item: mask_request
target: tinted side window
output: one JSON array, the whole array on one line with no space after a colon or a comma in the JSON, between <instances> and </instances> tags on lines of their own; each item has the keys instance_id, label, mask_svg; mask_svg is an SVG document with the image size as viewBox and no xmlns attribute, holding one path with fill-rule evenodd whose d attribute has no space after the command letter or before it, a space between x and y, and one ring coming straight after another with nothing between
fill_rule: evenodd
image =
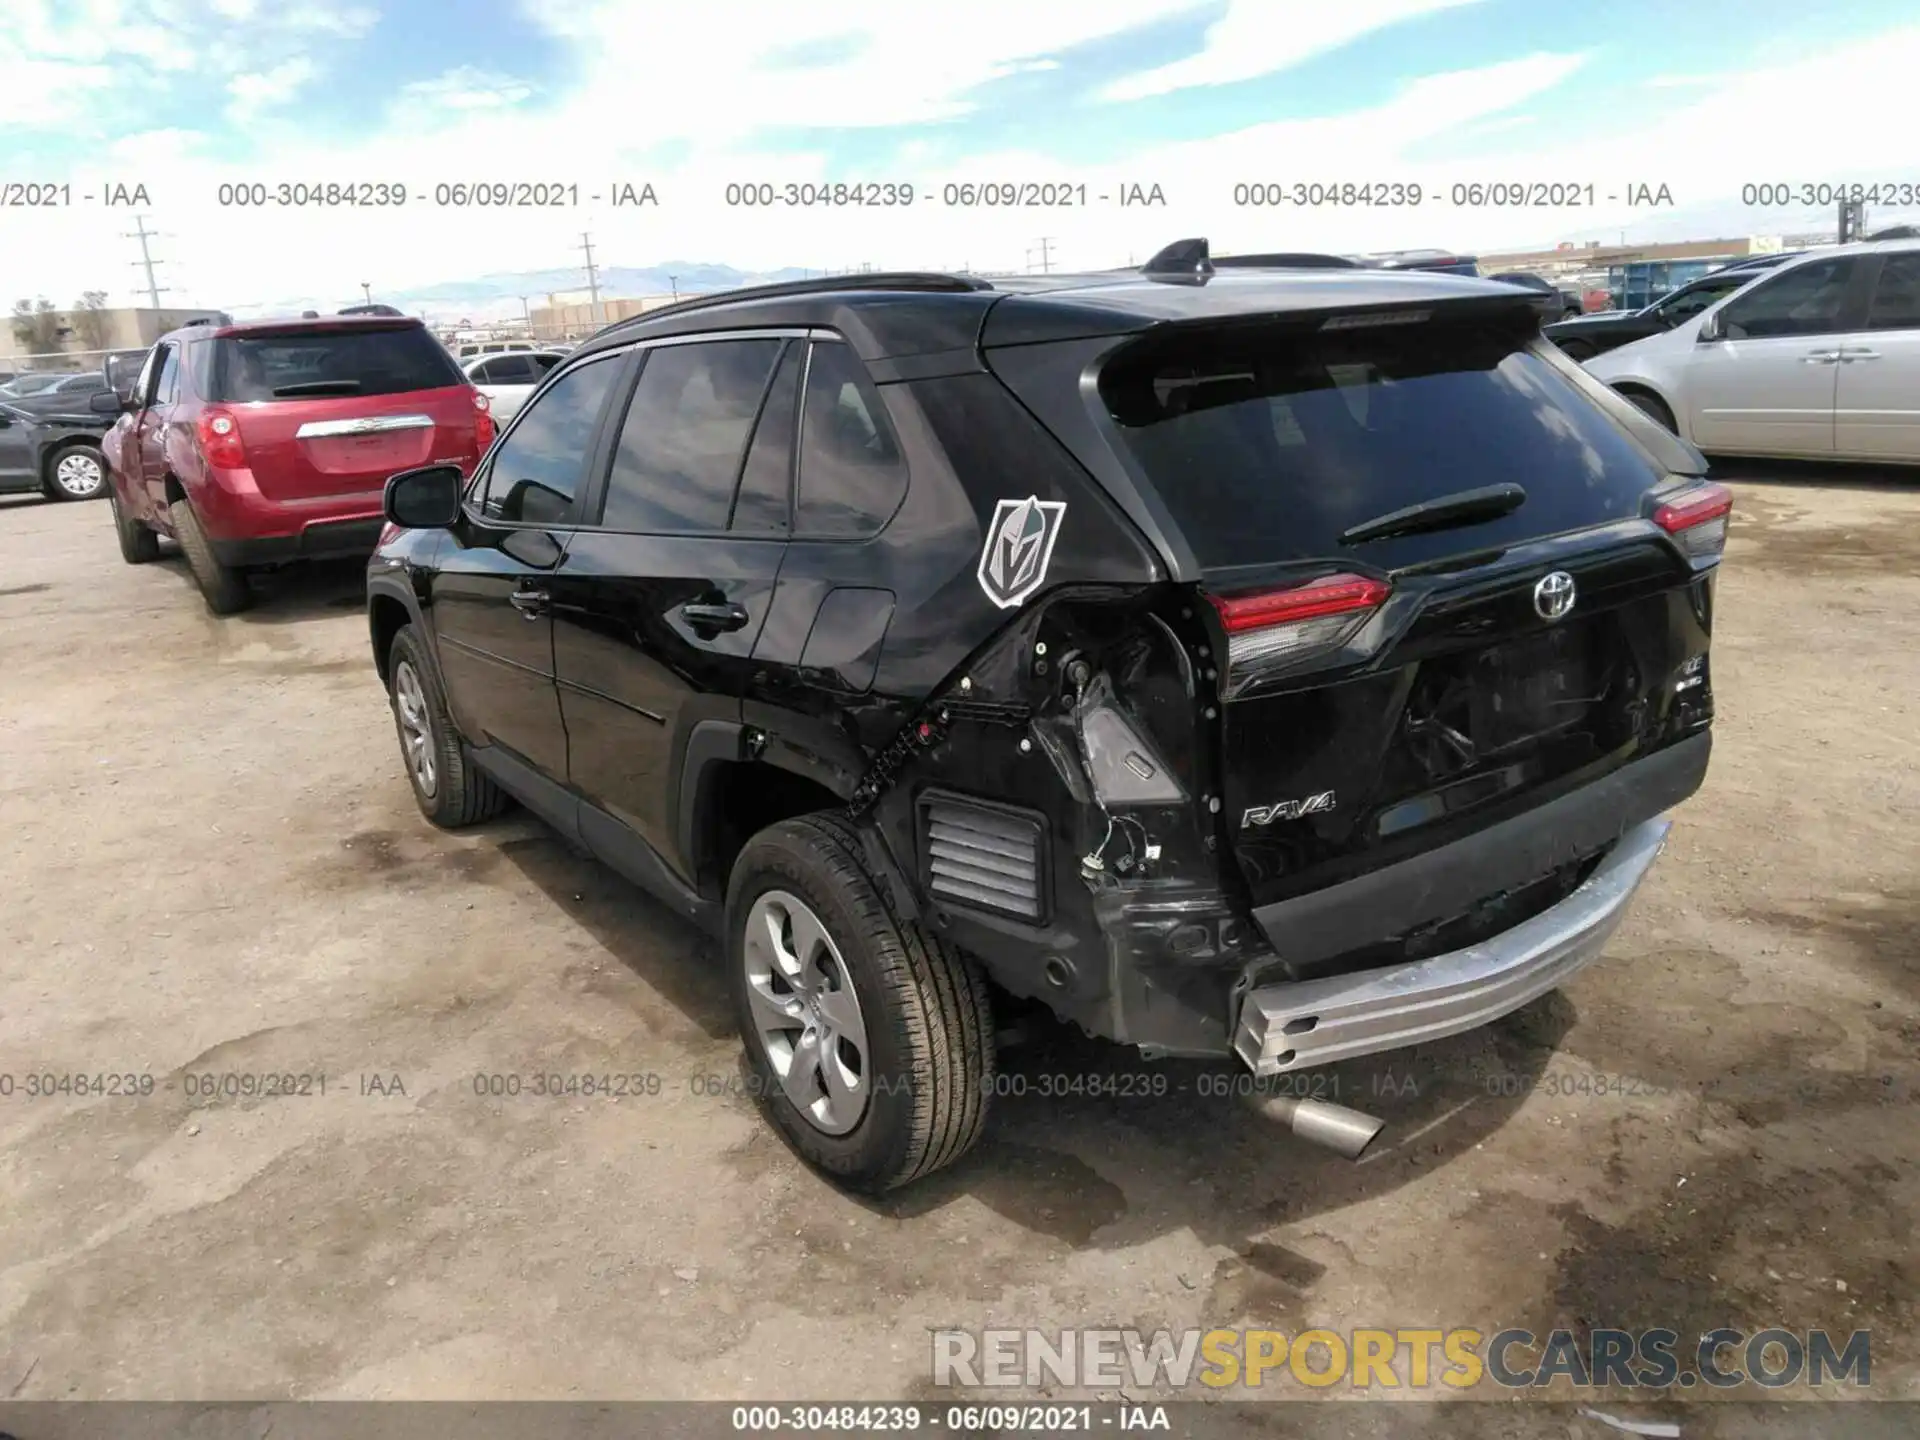
<instances>
[{"instance_id":1,"label":"tinted side window","mask_svg":"<svg viewBox=\"0 0 1920 1440\"><path fill-rule=\"evenodd\" d=\"M850 347L838 342L813 345L803 403L796 533L827 537L869 536L883 528L905 496L907 472L878 396Z\"/></svg>"},{"instance_id":2,"label":"tinted side window","mask_svg":"<svg viewBox=\"0 0 1920 1440\"><path fill-rule=\"evenodd\" d=\"M621 364L615 359L587 363L563 377L523 412L512 429L493 449L482 514L505 523L558 524L566 521L584 477L600 414Z\"/></svg>"},{"instance_id":3,"label":"tinted side window","mask_svg":"<svg viewBox=\"0 0 1920 1440\"><path fill-rule=\"evenodd\" d=\"M1752 291L1730 303L1722 313L1725 336L1730 339L1760 338L1828 333L1837 328L1855 262L1847 257L1804 264L1761 283Z\"/></svg>"},{"instance_id":4,"label":"tinted side window","mask_svg":"<svg viewBox=\"0 0 1920 1440\"><path fill-rule=\"evenodd\" d=\"M143 407L153 405L156 384L162 366L171 353L172 346L157 346L149 351L135 385L134 393Z\"/></svg>"},{"instance_id":5,"label":"tinted side window","mask_svg":"<svg viewBox=\"0 0 1920 1440\"><path fill-rule=\"evenodd\" d=\"M1877 281L1867 323L1868 329L1920 329L1920 251L1887 255Z\"/></svg>"},{"instance_id":6,"label":"tinted side window","mask_svg":"<svg viewBox=\"0 0 1920 1440\"><path fill-rule=\"evenodd\" d=\"M757 420L729 526L736 533L784 533L789 527L794 434L799 400L800 379L807 348L804 342L789 343Z\"/></svg>"},{"instance_id":7,"label":"tinted side window","mask_svg":"<svg viewBox=\"0 0 1920 1440\"><path fill-rule=\"evenodd\" d=\"M542 377L556 366L562 357L558 355L535 355L533 359L534 372L537 377Z\"/></svg>"},{"instance_id":8,"label":"tinted side window","mask_svg":"<svg viewBox=\"0 0 1920 1440\"><path fill-rule=\"evenodd\" d=\"M166 357L157 380L155 400L156 404L170 404L176 397L180 346L168 346Z\"/></svg>"},{"instance_id":9,"label":"tinted side window","mask_svg":"<svg viewBox=\"0 0 1920 1440\"><path fill-rule=\"evenodd\" d=\"M749 435L782 343L772 339L703 342L658 348L648 354L624 421L614 458L601 524L607 529L651 533L724 531Z\"/></svg>"},{"instance_id":10,"label":"tinted side window","mask_svg":"<svg viewBox=\"0 0 1920 1440\"><path fill-rule=\"evenodd\" d=\"M536 377L536 371L528 356L509 353L490 362L490 373L493 383L532 383Z\"/></svg>"},{"instance_id":11,"label":"tinted side window","mask_svg":"<svg viewBox=\"0 0 1920 1440\"><path fill-rule=\"evenodd\" d=\"M1676 294L1660 304L1661 314L1673 324L1699 313L1732 292L1746 281L1742 280L1719 285L1700 285Z\"/></svg>"}]
</instances>

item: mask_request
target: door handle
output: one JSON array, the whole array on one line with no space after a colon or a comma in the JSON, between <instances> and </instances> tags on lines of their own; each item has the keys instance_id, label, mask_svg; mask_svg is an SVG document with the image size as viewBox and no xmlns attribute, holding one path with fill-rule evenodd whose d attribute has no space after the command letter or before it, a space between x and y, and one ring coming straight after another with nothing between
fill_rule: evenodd
<instances>
[{"instance_id":1,"label":"door handle","mask_svg":"<svg viewBox=\"0 0 1920 1440\"><path fill-rule=\"evenodd\" d=\"M1864 348L1844 348L1838 352L1840 359L1844 362L1850 362L1858 360L1872 360L1880 358L1880 352Z\"/></svg>"},{"instance_id":2,"label":"door handle","mask_svg":"<svg viewBox=\"0 0 1920 1440\"><path fill-rule=\"evenodd\" d=\"M521 612L524 618L531 621L546 613L550 602L550 593L544 590L532 589L524 589L515 591L510 597L511 605Z\"/></svg>"},{"instance_id":3,"label":"door handle","mask_svg":"<svg viewBox=\"0 0 1920 1440\"><path fill-rule=\"evenodd\" d=\"M729 602L688 602L679 607L679 615L694 629L717 631L735 631L744 627L750 619L748 611L742 606Z\"/></svg>"},{"instance_id":4,"label":"door handle","mask_svg":"<svg viewBox=\"0 0 1920 1440\"><path fill-rule=\"evenodd\" d=\"M1838 350L1810 351L1803 358L1803 363L1832 364L1839 363L1841 357Z\"/></svg>"}]
</instances>

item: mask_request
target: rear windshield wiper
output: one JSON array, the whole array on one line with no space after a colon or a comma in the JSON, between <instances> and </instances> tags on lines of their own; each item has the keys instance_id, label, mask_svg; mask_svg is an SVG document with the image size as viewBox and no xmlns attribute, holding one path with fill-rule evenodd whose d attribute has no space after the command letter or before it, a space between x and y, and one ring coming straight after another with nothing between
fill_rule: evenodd
<instances>
[{"instance_id":1,"label":"rear windshield wiper","mask_svg":"<svg viewBox=\"0 0 1920 1440\"><path fill-rule=\"evenodd\" d=\"M1351 545L1379 539L1448 528L1498 518L1512 512L1525 503L1527 497L1523 486L1509 483L1461 491L1395 510L1347 528L1339 537L1342 545Z\"/></svg>"},{"instance_id":2,"label":"rear windshield wiper","mask_svg":"<svg viewBox=\"0 0 1920 1440\"><path fill-rule=\"evenodd\" d=\"M271 392L276 398L309 395L358 393L362 387L361 382L349 378L300 382L274 387Z\"/></svg>"}]
</instances>

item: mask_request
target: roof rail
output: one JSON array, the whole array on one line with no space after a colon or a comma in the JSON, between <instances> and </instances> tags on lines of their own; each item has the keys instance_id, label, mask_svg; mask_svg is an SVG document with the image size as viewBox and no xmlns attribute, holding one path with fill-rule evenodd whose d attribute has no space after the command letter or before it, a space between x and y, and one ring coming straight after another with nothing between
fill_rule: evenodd
<instances>
[{"instance_id":1,"label":"roof rail","mask_svg":"<svg viewBox=\"0 0 1920 1440\"><path fill-rule=\"evenodd\" d=\"M898 272L866 272L775 283L712 292L695 296L615 321L594 332L596 336L666 316L743 301L853 291L888 291L938 293L963 293L994 289L990 282L975 277L939 272L902 271Z\"/></svg>"},{"instance_id":2,"label":"roof rail","mask_svg":"<svg viewBox=\"0 0 1920 1440\"><path fill-rule=\"evenodd\" d=\"M1362 268L1350 257L1318 252L1275 252L1262 254L1213 257L1212 264L1219 268Z\"/></svg>"}]
</instances>

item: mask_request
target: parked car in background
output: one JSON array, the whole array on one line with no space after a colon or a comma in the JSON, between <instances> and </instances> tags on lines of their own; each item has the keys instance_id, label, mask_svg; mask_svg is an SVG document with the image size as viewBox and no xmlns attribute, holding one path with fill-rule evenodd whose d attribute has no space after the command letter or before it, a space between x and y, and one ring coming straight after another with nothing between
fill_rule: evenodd
<instances>
[{"instance_id":1,"label":"parked car in background","mask_svg":"<svg viewBox=\"0 0 1920 1440\"><path fill-rule=\"evenodd\" d=\"M1585 367L1664 425L1708 453L1920 465L1920 243L1903 240L1857 244L1808 252L1771 269L1676 327L1595 357Z\"/></svg>"},{"instance_id":2,"label":"parked car in background","mask_svg":"<svg viewBox=\"0 0 1920 1440\"><path fill-rule=\"evenodd\" d=\"M1701 313L1709 306L1754 282L1762 271L1729 267L1683 286L1640 310L1579 315L1545 326L1543 333L1572 358L1583 362L1611 349L1663 332Z\"/></svg>"},{"instance_id":3,"label":"parked car in background","mask_svg":"<svg viewBox=\"0 0 1920 1440\"><path fill-rule=\"evenodd\" d=\"M72 406L35 411L16 403L0 401L0 493L40 492L55 500L98 499L106 493L106 463L99 445L112 423L111 416L93 411L80 396Z\"/></svg>"},{"instance_id":4,"label":"parked car in background","mask_svg":"<svg viewBox=\"0 0 1920 1440\"><path fill-rule=\"evenodd\" d=\"M1486 278L1502 283L1509 284L1559 298L1561 317L1577 316L1582 313L1583 303L1579 295L1560 288L1544 277L1527 272L1503 272Z\"/></svg>"},{"instance_id":5,"label":"parked car in background","mask_svg":"<svg viewBox=\"0 0 1920 1440\"><path fill-rule=\"evenodd\" d=\"M487 355L514 352L530 352L537 348L531 341L472 341L459 343L454 349L455 357L463 360L479 355Z\"/></svg>"},{"instance_id":6,"label":"parked car in background","mask_svg":"<svg viewBox=\"0 0 1920 1440\"><path fill-rule=\"evenodd\" d=\"M11 397L0 396L6 402L36 414L51 414L76 408L82 413L87 413L87 400L91 394L108 391L111 387L102 369L60 375L49 384L37 386L29 393Z\"/></svg>"},{"instance_id":7,"label":"parked car in background","mask_svg":"<svg viewBox=\"0 0 1920 1440\"><path fill-rule=\"evenodd\" d=\"M0 401L13 401L39 393L73 377L77 372L30 371L15 376L12 380L0 385Z\"/></svg>"},{"instance_id":8,"label":"parked car in background","mask_svg":"<svg viewBox=\"0 0 1920 1440\"><path fill-rule=\"evenodd\" d=\"M332 317L314 320L261 321L174 331L155 345L127 398L102 393L103 408L127 410L106 440L113 511L123 557L131 564L153 559L161 534L178 540L209 609L225 615L249 604L248 572L297 560L368 554L379 536L382 487L390 474L423 463L444 462L470 471L494 437L489 405L418 319Z\"/></svg>"},{"instance_id":9,"label":"parked car in background","mask_svg":"<svg viewBox=\"0 0 1920 1440\"><path fill-rule=\"evenodd\" d=\"M565 357L557 349L476 356L460 362L468 379L488 398L496 423L504 426L553 367Z\"/></svg>"},{"instance_id":10,"label":"parked car in background","mask_svg":"<svg viewBox=\"0 0 1920 1440\"><path fill-rule=\"evenodd\" d=\"M1481 280L1365 269L1216 269L1195 240L1139 271L984 280L950 275L868 275L736 291L611 324L563 363L507 427L471 481L445 466L395 475L387 491L388 533L368 569L369 632L412 792L430 822L456 828L498 812L508 795L718 937L714 984L730 984L753 1093L799 1155L844 1184L885 1191L954 1162L980 1135L995 1086L995 994L1017 996L1144 1055L1237 1058L1251 1081L1465 1031L1541 995L1598 956L1709 762L1711 600L1731 495L1701 478L1704 462L1539 339L1535 297ZM1381 1122L1313 1099L1288 1100L1293 1129L1357 1157Z\"/></svg>"}]
</instances>

